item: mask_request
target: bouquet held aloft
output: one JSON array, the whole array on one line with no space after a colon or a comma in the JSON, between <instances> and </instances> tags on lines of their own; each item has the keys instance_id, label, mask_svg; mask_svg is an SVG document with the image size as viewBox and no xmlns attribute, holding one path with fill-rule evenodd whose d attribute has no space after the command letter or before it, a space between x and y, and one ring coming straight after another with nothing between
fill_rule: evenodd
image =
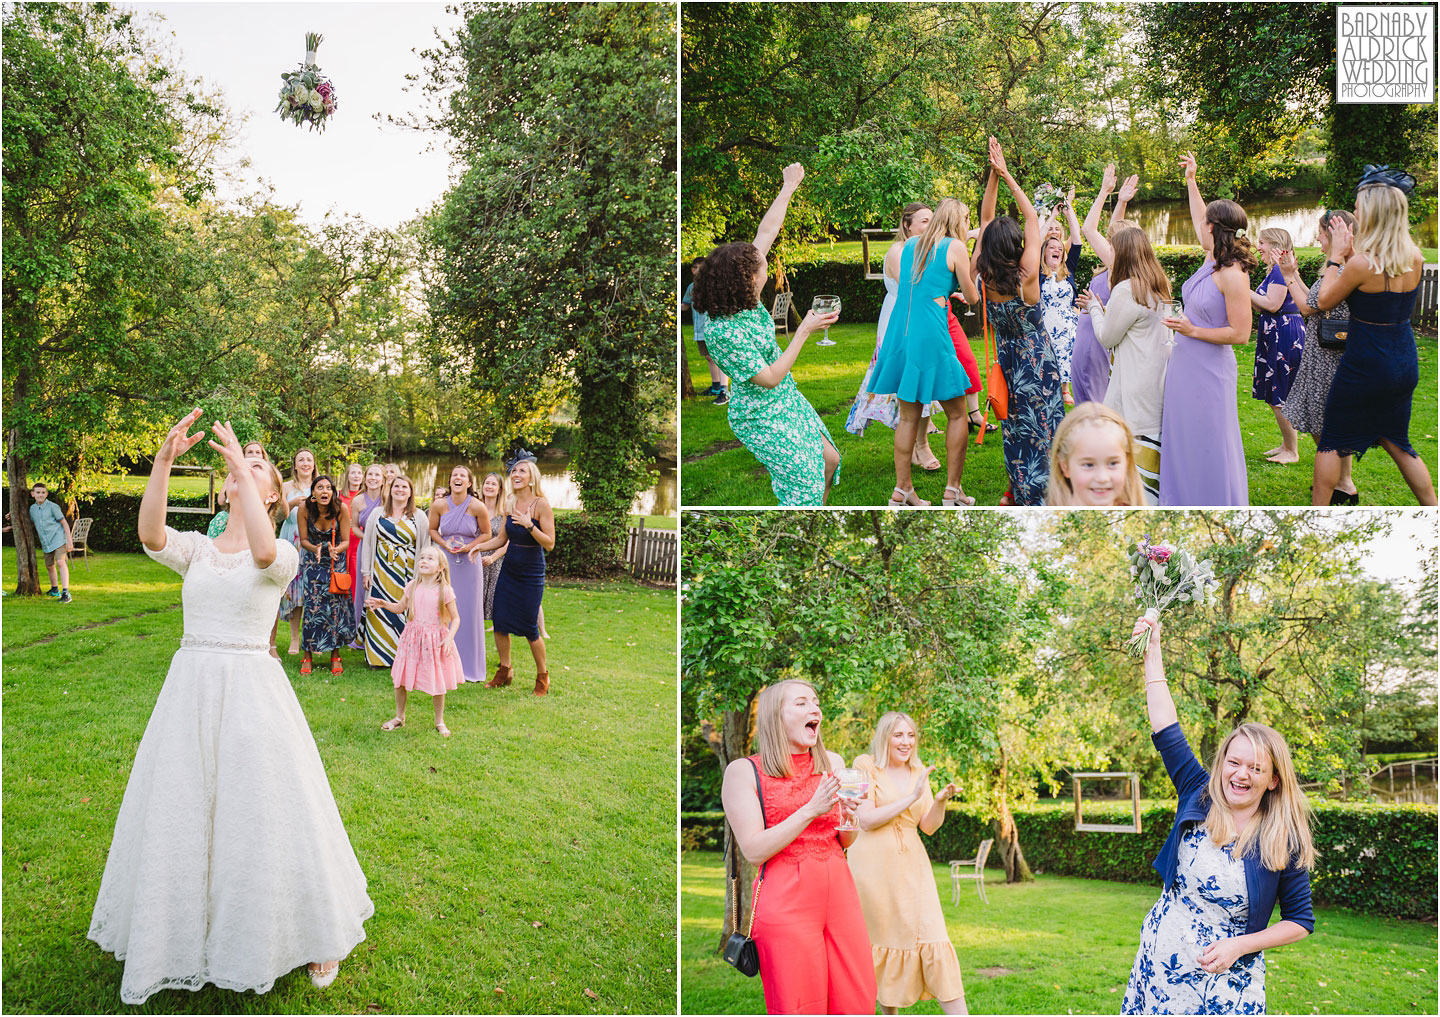
<instances>
[{"instance_id":1,"label":"bouquet held aloft","mask_svg":"<svg viewBox=\"0 0 1440 1017\"><path fill-rule=\"evenodd\" d=\"M1129 549L1130 574L1134 581L1135 598L1144 605L1146 618L1157 622L1161 612L1174 603L1205 603L1219 587L1209 559L1196 561L1190 553L1168 544L1150 544L1147 535ZM1147 627L1126 641L1125 649L1133 659L1144 657L1152 631Z\"/></svg>"}]
</instances>

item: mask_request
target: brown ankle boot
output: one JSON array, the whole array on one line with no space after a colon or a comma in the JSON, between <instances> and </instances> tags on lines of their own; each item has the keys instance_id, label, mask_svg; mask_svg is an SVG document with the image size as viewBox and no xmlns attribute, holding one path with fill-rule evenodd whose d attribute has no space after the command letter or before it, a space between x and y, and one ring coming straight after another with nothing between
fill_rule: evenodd
<instances>
[{"instance_id":1,"label":"brown ankle boot","mask_svg":"<svg viewBox=\"0 0 1440 1017\"><path fill-rule=\"evenodd\" d=\"M533 694L536 696L543 696L547 694L549 689L549 682L548 671L537 673Z\"/></svg>"},{"instance_id":2,"label":"brown ankle boot","mask_svg":"<svg viewBox=\"0 0 1440 1017\"><path fill-rule=\"evenodd\" d=\"M511 667L503 665L497 665L497 669L493 678L485 684L485 688L502 688L511 684L513 673Z\"/></svg>"}]
</instances>

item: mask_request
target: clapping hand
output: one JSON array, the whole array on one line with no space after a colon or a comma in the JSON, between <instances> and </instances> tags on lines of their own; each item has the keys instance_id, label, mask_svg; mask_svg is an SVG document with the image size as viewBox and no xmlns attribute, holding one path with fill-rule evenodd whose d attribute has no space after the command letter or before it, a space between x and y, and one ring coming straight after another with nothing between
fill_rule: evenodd
<instances>
[{"instance_id":1,"label":"clapping hand","mask_svg":"<svg viewBox=\"0 0 1440 1017\"><path fill-rule=\"evenodd\" d=\"M922 797L924 792L928 787L928 781L930 776L937 767L932 765L925 768L922 772L917 775L911 790L911 794L914 799L918 800Z\"/></svg>"},{"instance_id":2,"label":"clapping hand","mask_svg":"<svg viewBox=\"0 0 1440 1017\"><path fill-rule=\"evenodd\" d=\"M839 799L839 780L831 773L826 773L822 777L807 807L813 819L827 814Z\"/></svg>"},{"instance_id":3,"label":"clapping hand","mask_svg":"<svg viewBox=\"0 0 1440 1017\"><path fill-rule=\"evenodd\" d=\"M953 782L948 782L935 797L936 803L943 803L958 794L958 786Z\"/></svg>"},{"instance_id":4,"label":"clapping hand","mask_svg":"<svg viewBox=\"0 0 1440 1017\"><path fill-rule=\"evenodd\" d=\"M193 435L188 434L188 428L196 422L203 411L198 406L171 428L156 454L156 462L173 463L178 456L183 454L205 437L203 430Z\"/></svg>"},{"instance_id":5,"label":"clapping hand","mask_svg":"<svg viewBox=\"0 0 1440 1017\"><path fill-rule=\"evenodd\" d=\"M782 178L785 185L792 187L798 187L804 178L805 172L803 165L797 162L787 165L782 172Z\"/></svg>"},{"instance_id":6,"label":"clapping hand","mask_svg":"<svg viewBox=\"0 0 1440 1017\"><path fill-rule=\"evenodd\" d=\"M1353 253L1352 245L1354 236L1352 228L1344 219L1337 216L1331 219L1330 256L1338 260L1348 259Z\"/></svg>"},{"instance_id":7,"label":"clapping hand","mask_svg":"<svg viewBox=\"0 0 1440 1017\"><path fill-rule=\"evenodd\" d=\"M1077 294L1075 300L1075 307L1081 311L1087 311L1091 301L1096 299L1088 288Z\"/></svg>"},{"instance_id":8,"label":"clapping hand","mask_svg":"<svg viewBox=\"0 0 1440 1017\"><path fill-rule=\"evenodd\" d=\"M1138 190L1138 183L1139 179L1138 174L1133 174L1127 178L1121 187L1117 197L1119 202L1127 202L1133 199Z\"/></svg>"}]
</instances>

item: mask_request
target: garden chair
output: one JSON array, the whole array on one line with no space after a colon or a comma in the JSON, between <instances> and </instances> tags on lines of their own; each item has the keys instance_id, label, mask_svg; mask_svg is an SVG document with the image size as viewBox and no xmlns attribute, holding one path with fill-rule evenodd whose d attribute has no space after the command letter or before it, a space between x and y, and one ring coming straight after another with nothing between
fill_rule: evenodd
<instances>
[{"instance_id":1,"label":"garden chair","mask_svg":"<svg viewBox=\"0 0 1440 1017\"><path fill-rule=\"evenodd\" d=\"M964 879L975 879L981 901L988 905L984 881L984 869L994 839L985 839L980 843L976 857L970 859L954 860L949 861L952 883L952 903L958 905L960 898L960 882ZM961 871L972 868L974 871Z\"/></svg>"},{"instance_id":2,"label":"garden chair","mask_svg":"<svg viewBox=\"0 0 1440 1017\"><path fill-rule=\"evenodd\" d=\"M72 543L82 554L82 559L88 572L88 535L93 522L93 518L87 517L78 519L72 529Z\"/></svg>"},{"instance_id":3,"label":"garden chair","mask_svg":"<svg viewBox=\"0 0 1440 1017\"><path fill-rule=\"evenodd\" d=\"M787 337L789 336L788 320L793 296L792 292L777 292L772 308L772 319L777 332L783 330Z\"/></svg>"}]
</instances>

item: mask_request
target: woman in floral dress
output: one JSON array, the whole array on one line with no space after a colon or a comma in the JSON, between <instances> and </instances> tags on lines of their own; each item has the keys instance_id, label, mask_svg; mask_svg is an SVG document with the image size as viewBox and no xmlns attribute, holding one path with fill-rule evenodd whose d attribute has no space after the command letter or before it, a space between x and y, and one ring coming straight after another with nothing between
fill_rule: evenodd
<instances>
[{"instance_id":1,"label":"woman in floral dress","mask_svg":"<svg viewBox=\"0 0 1440 1017\"><path fill-rule=\"evenodd\" d=\"M986 186L981 215L981 234L976 248L975 267L985 286L986 313L995 337L997 359L1005 375L1009 392L1008 419L1002 422L1002 446L1014 505L1044 506L1049 476L1049 453L1054 434L1064 416L1059 365L1040 316L1040 236L1038 216L1032 202L1008 170L999 141L990 138L990 158L992 172ZM1023 228L1011 217L993 218L999 181L1003 177L1026 221Z\"/></svg>"},{"instance_id":2,"label":"woman in floral dress","mask_svg":"<svg viewBox=\"0 0 1440 1017\"><path fill-rule=\"evenodd\" d=\"M312 652L330 650L332 674L344 673L339 651L352 641L356 629L350 589L338 594L331 590L331 572L348 574L346 557L350 536L349 510L340 501L333 480L326 475L315 479L310 497L300 507L297 522L297 538L306 555L301 566L304 614L301 630L304 653L300 674L312 673Z\"/></svg>"},{"instance_id":3,"label":"woman in floral dress","mask_svg":"<svg viewBox=\"0 0 1440 1017\"><path fill-rule=\"evenodd\" d=\"M693 307L710 316L705 335L710 356L732 380L727 416L734 433L770 473L772 488L780 505L822 505L831 485L839 480L840 458L827 429L796 384L791 369L812 332L838 322L838 313L819 315L809 311L784 351L779 348L771 315L759 302L767 275L766 256L784 221L790 200L805 174L798 162L784 168L782 189L762 220L754 242L722 244L709 255L695 285Z\"/></svg>"},{"instance_id":4,"label":"woman in floral dress","mask_svg":"<svg viewBox=\"0 0 1440 1017\"><path fill-rule=\"evenodd\" d=\"M1072 185L1063 206L1068 219L1069 231L1069 244L1058 224L1047 230L1042 247L1040 292L1042 319L1060 370L1063 400L1068 404L1073 402L1070 392L1072 362L1080 316L1074 305L1076 297L1075 275L1078 270L1082 246L1080 226L1073 207L1074 189Z\"/></svg>"},{"instance_id":5,"label":"woman in floral dress","mask_svg":"<svg viewBox=\"0 0 1440 1017\"><path fill-rule=\"evenodd\" d=\"M1271 405L1281 434L1282 444L1264 454L1269 461L1282 464L1298 462L1298 434L1282 411L1301 361L1306 332L1300 310L1290 293L1278 261L1288 252L1293 258L1293 243L1287 230L1277 228L1260 230L1257 247L1269 270L1259 289L1250 293L1251 306L1259 312L1251 397Z\"/></svg>"}]
</instances>

